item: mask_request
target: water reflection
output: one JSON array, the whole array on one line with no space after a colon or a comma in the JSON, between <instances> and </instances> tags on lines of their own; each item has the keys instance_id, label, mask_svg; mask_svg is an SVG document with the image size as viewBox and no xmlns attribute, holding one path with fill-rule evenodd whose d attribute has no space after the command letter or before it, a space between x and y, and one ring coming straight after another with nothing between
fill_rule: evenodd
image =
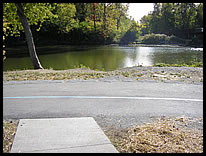
<instances>
[{"instance_id":1,"label":"water reflection","mask_svg":"<svg viewBox=\"0 0 206 156\"><path fill-rule=\"evenodd\" d=\"M86 50L82 52L83 51L72 51L65 53L56 54L50 55L41 55L40 58L42 65L46 68L54 67L53 69L60 70L65 69L69 69L73 68L78 67L82 65L86 66L92 69L96 69L103 70L101 69L108 70L115 70L121 63L125 57L125 55L124 51L119 50L115 48L112 49L108 48L93 48L95 49ZM55 57L55 62L54 60Z\"/></svg>"},{"instance_id":2,"label":"water reflection","mask_svg":"<svg viewBox=\"0 0 206 156\"><path fill-rule=\"evenodd\" d=\"M116 46L114 47L110 46L88 47L75 49L70 46L59 46L55 45L50 47L39 47L38 50L41 54L41 50L47 53L43 55L39 55L40 62L44 68L52 68L58 70L71 69L80 66L80 64L84 65L93 69L104 70L108 71L126 67L131 67L136 65L151 66L157 63L178 64L189 63L195 59L199 61L203 61L203 50L195 48L188 48L180 47L182 48L160 47L122 47ZM3 65L3 70L29 69L33 69L32 65L31 60L29 56L23 57L22 56L18 58L7 57L7 58ZM10 48L8 52L10 53L17 51L21 51L21 49L14 48ZM47 54L50 50L52 54ZM25 54L29 52L24 51Z\"/></svg>"},{"instance_id":3,"label":"water reflection","mask_svg":"<svg viewBox=\"0 0 206 156\"><path fill-rule=\"evenodd\" d=\"M137 47L136 50L137 55L136 62L137 64L138 62L138 65L146 66L150 66L153 65L153 61L152 57L154 50L154 48L148 47Z\"/></svg>"}]
</instances>

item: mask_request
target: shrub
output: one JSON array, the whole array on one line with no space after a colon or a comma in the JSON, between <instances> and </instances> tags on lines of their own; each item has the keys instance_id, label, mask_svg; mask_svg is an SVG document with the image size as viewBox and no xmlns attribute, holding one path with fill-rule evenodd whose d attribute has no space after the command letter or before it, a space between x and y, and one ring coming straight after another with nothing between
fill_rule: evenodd
<instances>
[{"instance_id":1,"label":"shrub","mask_svg":"<svg viewBox=\"0 0 206 156\"><path fill-rule=\"evenodd\" d=\"M169 39L169 36L168 36L164 34L157 34L151 33L153 34L147 34L143 36L141 40L143 44L144 43L157 44L159 44L168 43Z\"/></svg>"},{"instance_id":2,"label":"shrub","mask_svg":"<svg viewBox=\"0 0 206 156\"><path fill-rule=\"evenodd\" d=\"M173 35L169 36L168 36L164 34L157 34L151 33L153 34L147 34L143 36L140 36L137 41L141 43L156 44L185 44L185 40L176 36Z\"/></svg>"}]
</instances>

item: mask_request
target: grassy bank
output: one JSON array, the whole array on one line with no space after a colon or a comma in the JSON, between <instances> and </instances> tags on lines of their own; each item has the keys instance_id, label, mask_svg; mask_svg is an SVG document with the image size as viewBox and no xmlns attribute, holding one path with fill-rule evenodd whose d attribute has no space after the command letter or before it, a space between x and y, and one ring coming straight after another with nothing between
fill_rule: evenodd
<instances>
[{"instance_id":1,"label":"grassy bank","mask_svg":"<svg viewBox=\"0 0 206 156\"><path fill-rule=\"evenodd\" d=\"M196 61L192 62L189 64L171 64L159 63L152 66L156 67L203 67L203 62L194 62Z\"/></svg>"},{"instance_id":2,"label":"grassy bank","mask_svg":"<svg viewBox=\"0 0 206 156\"><path fill-rule=\"evenodd\" d=\"M178 66L178 67L174 65L173 67L169 66L166 64L156 64L158 65L147 67L143 67L137 66L125 68L113 71L99 71L93 70L86 68L81 68L65 70L54 70L50 69L38 70L29 70L11 71L7 71L3 72L3 81L15 81L38 80L90 80L92 79L105 80L109 79L121 81L130 80L134 81L143 80L155 80L163 82L166 81L170 81L193 82L203 82L203 68L201 67L192 67Z\"/></svg>"}]
</instances>

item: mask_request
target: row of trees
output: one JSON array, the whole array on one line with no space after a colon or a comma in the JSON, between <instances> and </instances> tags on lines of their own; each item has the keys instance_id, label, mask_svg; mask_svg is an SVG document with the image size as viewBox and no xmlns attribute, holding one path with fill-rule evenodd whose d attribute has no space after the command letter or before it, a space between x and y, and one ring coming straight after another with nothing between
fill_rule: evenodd
<instances>
[{"instance_id":1,"label":"row of trees","mask_svg":"<svg viewBox=\"0 0 206 156\"><path fill-rule=\"evenodd\" d=\"M50 4L44 3L23 3L22 6L29 23L35 40L39 40L43 38L52 39L56 39L61 40L68 41L73 44L79 44L80 42L89 43L89 42L93 43L97 42L97 44L115 41L119 41L122 36L126 33L134 21L127 17L127 13L129 5L124 3L54 3ZM4 6L5 19L11 24L11 35L24 34L22 33L23 27L19 21L15 6L13 3L5 3Z\"/></svg>"},{"instance_id":2,"label":"row of trees","mask_svg":"<svg viewBox=\"0 0 206 156\"><path fill-rule=\"evenodd\" d=\"M47 22L40 33L44 34L52 31L54 32L50 34L49 38L57 38L57 35L59 40L63 40L68 42L72 44L97 44L118 43L124 37L125 33L131 29L138 23L132 19L127 17L127 12L130 4L124 3L80 3L68 4L64 3L62 4L56 4L56 9L52 12L59 17L51 22ZM48 36L47 34L43 36Z\"/></svg>"},{"instance_id":3,"label":"row of trees","mask_svg":"<svg viewBox=\"0 0 206 156\"><path fill-rule=\"evenodd\" d=\"M142 17L140 21L143 26L144 27L140 30L142 31L142 35L147 34L154 33L159 34L174 35L182 37L187 39L191 39L190 33L196 28L202 28L203 26L203 3L196 4L194 3L154 3L154 10L150 13L149 14Z\"/></svg>"},{"instance_id":4,"label":"row of trees","mask_svg":"<svg viewBox=\"0 0 206 156\"><path fill-rule=\"evenodd\" d=\"M153 33L179 36L187 39L193 37L189 34L196 28L203 27L203 3L196 4L194 3L154 3L154 10L149 13L149 14L142 17L139 23L128 17L128 13L129 3L23 3L22 7L28 20L30 26L33 33L34 39L38 43L44 40L52 40L65 41L72 44L94 44L117 43L127 43L135 41L140 36ZM14 3L3 3L4 17L4 21L8 22L10 31L7 31L11 36L15 34L24 37L23 28L19 19L16 8ZM11 41L11 37L7 37L8 41Z\"/></svg>"}]
</instances>

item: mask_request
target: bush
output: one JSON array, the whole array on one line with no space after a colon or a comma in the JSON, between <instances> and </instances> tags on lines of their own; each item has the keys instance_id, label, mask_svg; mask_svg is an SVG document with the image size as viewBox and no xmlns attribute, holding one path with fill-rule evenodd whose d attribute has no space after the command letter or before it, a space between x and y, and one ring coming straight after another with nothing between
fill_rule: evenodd
<instances>
[{"instance_id":1,"label":"bush","mask_svg":"<svg viewBox=\"0 0 206 156\"><path fill-rule=\"evenodd\" d=\"M168 36L164 34L157 34L151 33L153 34L147 34L143 36L140 36L138 40L138 42L142 43L155 44L185 44L185 40L181 38L174 36L175 35Z\"/></svg>"},{"instance_id":2,"label":"bush","mask_svg":"<svg viewBox=\"0 0 206 156\"><path fill-rule=\"evenodd\" d=\"M147 34L143 36L141 40L142 42L142 43L157 44L163 44L168 43L169 39L169 36L168 36L164 34L157 34L151 33L153 34Z\"/></svg>"}]
</instances>

